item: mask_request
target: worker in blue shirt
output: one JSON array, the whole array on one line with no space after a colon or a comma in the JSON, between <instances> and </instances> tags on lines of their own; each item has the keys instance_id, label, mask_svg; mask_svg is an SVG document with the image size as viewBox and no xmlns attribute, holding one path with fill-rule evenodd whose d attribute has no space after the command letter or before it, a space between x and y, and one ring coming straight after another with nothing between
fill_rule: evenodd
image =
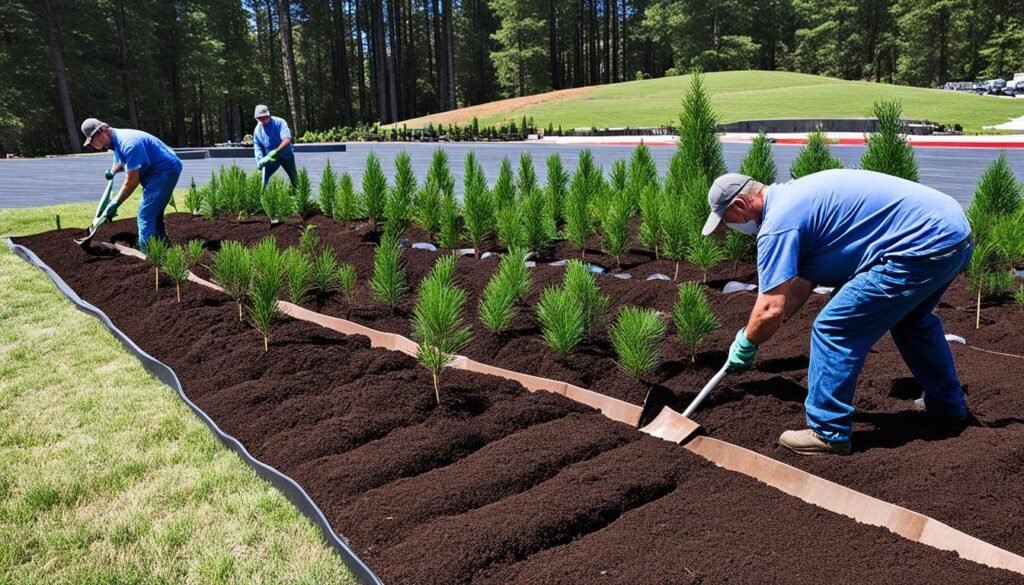
<instances>
[{"instance_id":1,"label":"worker in blue shirt","mask_svg":"<svg viewBox=\"0 0 1024 585\"><path fill-rule=\"evenodd\" d=\"M839 287L813 322L805 415L809 429L785 431L778 440L781 445L800 454L850 454L854 392L867 352L888 331L923 393L926 411L938 423L961 429L970 416L942 324L933 311L949 284L967 265L973 253L969 224L960 205L948 195L917 183L872 171L839 169L815 173L787 183L766 186L744 175L728 174L718 178L709 191L710 215L702 233L709 235L723 219L730 228L756 236L759 293L746 326L738 332L729 352L728 367L734 373L752 368L757 348L774 334L784 320L801 308L816 285Z\"/></svg>"},{"instance_id":2,"label":"worker in blue shirt","mask_svg":"<svg viewBox=\"0 0 1024 585\"><path fill-rule=\"evenodd\" d=\"M114 165L104 173L109 181L120 171L127 171L126 178L117 196L112 199L104 212L109 221L116 217L119 206L142 184L143 192L137 215L139 249L145 253L149 237L167 238L164 222L164 211L170 201L182 168L181 161L171 148L150 133L131 129L115 129L95 118L89 118L82 123L81 130L86 138L84 145L101 151L110 148L114 156Z\"/></svg>"},{"instance_id":3,"label":"worker in blue shirt","mask_svg":"<svg viewBox=\"0 0 1024 585\"><path fill-rule=\"evenodd\" d=\"M257 163L257 168L263 170L263 185L267 184L272 176L278 169L283 167L294 187L297 179L297 174L291 133L286 121L278 117L271 116L268 107L264 105L257 105L254 116L259 121L253 133L254 150Z\"/></svg>"}]
</instances>

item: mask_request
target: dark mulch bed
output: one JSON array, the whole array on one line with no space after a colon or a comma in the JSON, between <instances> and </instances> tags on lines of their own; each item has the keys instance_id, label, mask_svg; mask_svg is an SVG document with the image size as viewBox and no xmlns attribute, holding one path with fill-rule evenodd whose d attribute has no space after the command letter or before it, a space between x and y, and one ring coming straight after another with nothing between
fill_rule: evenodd
<instances>
[{"instance_id":1,"label":"dark mulch bed","mask_svg":"<svg viewBox=\"0 0 1024 585\"><path fill-rule=\"evenodd\" d=\"M366 338L345 336L287 319L272 332L271 351L264 355L258 332L240 322L229 299L189 284L179 306L169 290L154 291L152 269L136 259L86 255L70 241L80 229L17 239L35 251L87 300L103 309L124 332L178 373L189 396L258 457L298 480L373 569L388 583L583 583L602 579L612 583L901 581L1001 582L1014 578L809 506L743 476L719 469L676 446L645 436L554 394L530 394L514 383L466 372L448 371L443 382L444 405L436 407L429 375L408 356L370 348ZM962 375L971 388L971 404L987 426L969 429L958 437L934 437L911 407L914 392L892 346L883 344L869 361L859 394L858 453L849 458L791 459L770 447L777 432L800 424L808 322L825 300L819 298L762 353L760 371L726 380L697 417L715 436L761 450L861 490L929 514L1001 546L1020 550L1021 398L1008 381L1024 366L966 349L957 349ZM514 334L497 340L478 327L468 355L497 365L566 380L638 402L645 391L614 370L606 340L599 338L567 364L557 363L539 343L531 314L524 313ZM729 340L744 319L754 296L711 294L723 325L694 366L676 341L654 379L687 399L720 364ZM384 330L407 333L407 321L374 307L364 287L372 262L372 240L362 228L348 229L318 217L323 241L336 247L341 259L358 265L364 289L351 318ZM266 223L211 222L174 214L168 222L172 238L251 241L267 233ZM607 279L600 281L614 301L669 309L676 294L671 282ZM497 260L460 260L457 279L475 301ZM429 269L434 253L406 251L410 276L417 280ZM649 261L625 268L636 277L673 270L671 262ZM534 271L536 285L561 279L562 268L543 266ZM272 230L282 244L297 243L299 227L292 223ZM342 316L348 308L331 297L309 305ZM1011 309L992 307L986 328L1000 327ZM103 227L100 239L128 229L129 221ZM949 312L966 314L965 304L951 291ZM710 275L719 284L730 277L731 267Z\"/></svg>"}]
</instances>

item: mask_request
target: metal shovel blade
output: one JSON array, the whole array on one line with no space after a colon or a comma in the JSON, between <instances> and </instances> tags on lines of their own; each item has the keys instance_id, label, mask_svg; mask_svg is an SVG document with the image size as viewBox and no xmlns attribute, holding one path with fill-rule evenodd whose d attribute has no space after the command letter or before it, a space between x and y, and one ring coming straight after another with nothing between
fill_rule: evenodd
<instances>
[{"instance_id":1,"label":"metal shovel blade","mask_svg":"<svg viewBox=\"0 0 1024 585\"><path fill-rule=\"evenodd\" d=\"M706 397L719 383L723 379L727 373L727 369L728 365L726 363L704 387L683 413L684 417L689 418L692 414Z\"/></svg>"}]
</instances>

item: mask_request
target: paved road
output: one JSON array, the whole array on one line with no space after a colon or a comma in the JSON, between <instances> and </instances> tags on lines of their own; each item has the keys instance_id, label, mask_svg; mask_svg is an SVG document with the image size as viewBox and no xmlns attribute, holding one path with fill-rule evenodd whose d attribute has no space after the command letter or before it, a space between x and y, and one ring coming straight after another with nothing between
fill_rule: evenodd
<instances>
[{"instance_id":1,"label":"paved road","mask_svg":"<svg viewBox=\"0 0 1024 585\"><path fill-rule=\"evenodd\" d=\"M110 165L110 154L40 159L0 160L0 208L28 207L63 203L96 201L104 187L103 172ZM922 182L950 194L965 205L970 201L976 184L986 166L999 155L992 149L964 148L917 148L916 152ZM308 169L315 189L319 183L320 174L328 159L337 173L350 172L358 188L367 154L375 150L383 161L386 174L393 176L393 160L397 152L406 148L412 156L415 170L420 178L424 176L436 144L350 143L346 153L300 154L298 163ZM560 154L567 169L573 170L581 146L536 143L492 144L454 144L440 146L447 149L457 183L457 192L461 193L464 157L469 150L475 151L490 181L494 181L502 157L511 157L514 165L522 150L529 151L533 156L539 179L543 181L546 174L544 159L554 151ZM213 169L234 162L249 169L255 168L251 158L186 160L179 187L187 187L193 177L199 185L207 181ZM592 146L596 161L608 171L614 160L629 157L632 148L627 146ZM864 150L863 146L835 146L832 150L848 167L856 166ZM727 143L723 144L726 161L730 169L737 169L748 144ZM799 150L798 146L775 145L774 154L779 169L786 170ZM662 175L666 172L674 148L654 145L652 149ZM1024 180L1024 149L1007 150L1007 156L1019 179Z\"/></svg>"}]
</instances>

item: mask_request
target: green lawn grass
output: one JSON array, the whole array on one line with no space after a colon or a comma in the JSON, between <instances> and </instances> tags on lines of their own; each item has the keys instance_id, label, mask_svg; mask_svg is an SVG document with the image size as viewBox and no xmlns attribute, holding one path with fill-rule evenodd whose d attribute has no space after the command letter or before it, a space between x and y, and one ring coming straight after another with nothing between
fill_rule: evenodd
<instances>
[{"instance_id":1,"label":"green lawn grass","mask_svg":"<svg viewBox=\"0 0 1024 585\"><path fill-rule=\"evenodd\" d=\"M947 91L843 80L813 75L775 71L731 71L705 74L705 86L712 98L712 104L722 123L749 119L827 117L867 117L872 115L872 104L877 101L899 99L903 104L904 116L911 119L925 119L945 124L961 124L967 133L980 133L983 126L999 124L1024 115L1024 99L1012 100ZM690 83L689 75L600 86L583 95L560 101L553 101L481 118L480 123L490 124L532 116L537 126L560 125L565 129L597 127L640 127L677 124L681 101Z\"/></svg>"},{"instance_id":2,"label":"green lawn grass","mask_svg":"<svg viewBox=\"0 0 1024 585\"><path fill-rule=\"evenodd\" d=\"M146 373L138 362L96 319L75 309L41 272L0 247L0 449L0 583L355 583L354 579L311 524L286 499L215 438L170 389ZM54 213L60 213L63 226L86 226L95 208L90 203L0 211L0 236L25 234L52 229ZM125 206L122 216L134 215L137 197Z\"/></svg>"}]
</instances>

